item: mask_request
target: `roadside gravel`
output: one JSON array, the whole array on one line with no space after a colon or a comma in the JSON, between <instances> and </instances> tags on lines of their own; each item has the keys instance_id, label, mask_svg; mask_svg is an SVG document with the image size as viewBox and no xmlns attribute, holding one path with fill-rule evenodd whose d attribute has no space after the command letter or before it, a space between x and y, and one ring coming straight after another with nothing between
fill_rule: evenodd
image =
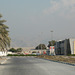
<instances>
[{"instance_id":1,"label":"roadside gravel","mask_svg":"<svg viewBox=\"0 0 75 75\"><path fill-rule=\"evenodd\" d=\"M0 57L0 64L4 64L7 59L7 57Z\"/></svg>"},{"instance_id":2,"label":"roadside gravel","mask_svg":"<svg viewBox=\"0 0 75 75\"><path fill-rule=\"evenodd\" d=\"M75 56L50 56L46 55L42 55L40 56L36 56L39 58L47 59L53 61L64 63L72 64L75 65Z\"/></svg>"}]
</instances>

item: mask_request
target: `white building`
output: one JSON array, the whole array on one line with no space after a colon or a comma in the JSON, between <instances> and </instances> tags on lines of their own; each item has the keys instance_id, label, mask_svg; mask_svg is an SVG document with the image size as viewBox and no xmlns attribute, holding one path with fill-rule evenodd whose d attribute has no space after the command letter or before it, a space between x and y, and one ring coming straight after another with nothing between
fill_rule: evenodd
<instances>
[{"instance_id":1,"label":"white building","mask_svg":"<svg viewBox=\"0 0 75 75\"><path fill-rule=\"evenodd\" d=\"M7 52L4 52L0 51L0 56L7 56Z\"/></svg>"},{"instance_id":2,"label":"white building","mask_svg":"<svg viewBox=\"0 0 75 75\"><path fill-rule=\"evenodd\" d=\"M55 54L58 55L62 55L75 54L75 39L73 39L69 38L71 39L60 40L62 41L57 41L55 45Z\"/></svg>"}]
</instances>

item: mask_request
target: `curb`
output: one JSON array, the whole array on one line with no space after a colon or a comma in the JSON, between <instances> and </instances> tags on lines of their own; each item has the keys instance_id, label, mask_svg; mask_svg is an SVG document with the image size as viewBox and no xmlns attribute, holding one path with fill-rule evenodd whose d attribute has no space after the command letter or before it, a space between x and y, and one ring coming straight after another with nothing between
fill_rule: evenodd
<instances>
[{"instance_id":1,"label":"curb","mask_svg":"<svg viewBox=\"0 0 75 75\"><path fill-rule=\"evenodd\" d=\"M39 58L42 59L54 62L56 62L69 65L74 66L75 66L75 64L65 62L59 61L51 60L43 58Z\"/></svg>"}]
</instances>

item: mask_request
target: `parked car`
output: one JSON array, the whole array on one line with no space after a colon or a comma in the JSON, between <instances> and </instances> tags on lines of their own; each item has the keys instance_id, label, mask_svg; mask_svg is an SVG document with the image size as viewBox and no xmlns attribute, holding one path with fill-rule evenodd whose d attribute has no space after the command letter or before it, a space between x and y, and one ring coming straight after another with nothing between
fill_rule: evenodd
<instances>
[{"instance_id":1,"label":"parked car","mask_svg":"<svg viewBox=\"0 0 75 75\"><path fill-rule=\"evenodd\" d=\"M42 55L39 53L32 53L32 55Z\"/></svg>"}]
</instances>

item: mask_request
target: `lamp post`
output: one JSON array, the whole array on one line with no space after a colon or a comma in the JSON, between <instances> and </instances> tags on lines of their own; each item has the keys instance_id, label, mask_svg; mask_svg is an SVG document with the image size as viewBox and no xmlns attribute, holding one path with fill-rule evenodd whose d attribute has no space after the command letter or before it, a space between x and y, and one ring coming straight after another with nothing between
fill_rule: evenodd
<instances>
[{"instance_id":1,"label":"lamp post","mask_svg":"<svg viewBox=\"0 0 75 75\"><path fill-rule=\"evenodd\" d=\"M51 29L51 45L53 45L52 41L53 39L53 31Z\"/></svg>"},{"instance_id":2,"label":"lamp post","mask_svg":"<svg viewBox=\"0 0 75 75\"><path fill-rule=\"evenodd\" d=\"M43 32L41 32L41 42L43 38L42 39ZM42 42L41 44L41 51L42 49Z\"/></svg>"}]
</instances>

